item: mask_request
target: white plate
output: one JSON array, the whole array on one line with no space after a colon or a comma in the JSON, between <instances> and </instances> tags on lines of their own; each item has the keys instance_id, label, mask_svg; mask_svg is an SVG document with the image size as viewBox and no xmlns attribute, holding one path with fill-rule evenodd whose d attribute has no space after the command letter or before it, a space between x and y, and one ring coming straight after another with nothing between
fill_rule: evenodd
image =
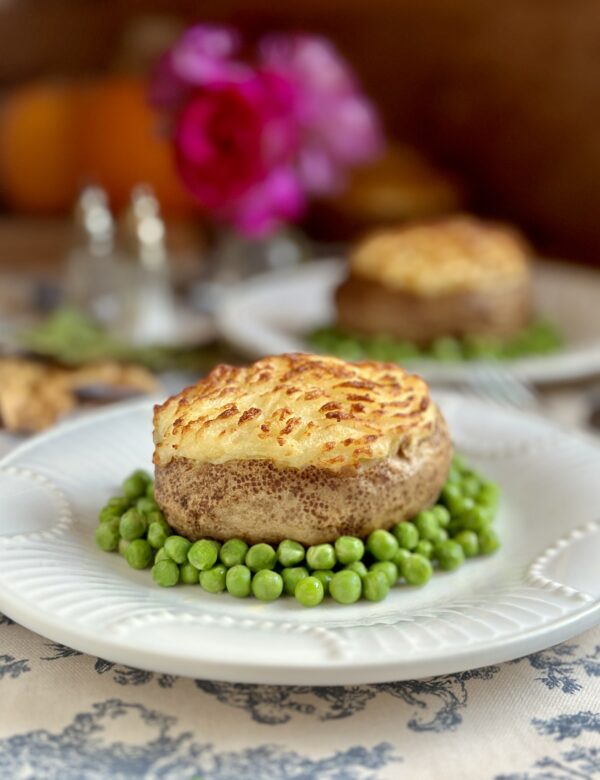
<instances>
[{"instance_id":1,"label":"white plate","mask_svg":"<svg viewBox=\"0 0 600 780\"><path fill-rule=\"evenodd\" d=\"M306 333L334 321L333 291L345 276L345 264L340 260L328 260L306 264L290 271L264 274L234 288L225 299L217 314L217 325L223 336L250 358L286 352L313 351L304 338ZM543 262L535 266L535 310L557 325L566 342L566 347L552 355L527 357L505 362L522 380L540 383L583 378L600 372L600 273L554 262ZM415 360L409 365L431 382L452 382L465 380L473 363L447 363L429 360Z\"/></svg>"},{"instance_id":2,"label":"white plate","mask_svg":"<svg viewBox=\"0 0 600 780\"><path fill-rule=\"evenodd\" d=\"M151 402L123 405L73 421L20 447L0 464L0 610L34 631L87 653L137 667L174 674L257 683L333 685L397 680L452 672L511 659L561 641L600 622L600 479L600 449L587 438L561 432L547 423L521 413L495 410L484 404L445 395L441 400L457 445L482 472L499 482L503 492L498 524L504 547L495 556L468 561L458 572L437 574L425 588L397 587L382 604L362 603L347 607L327 602L309 611L288 597L270 604L205 593L198 587L161 588L153 584L148 571L133 571L120 556L97 550L93 538L98 510L130 470L151 465Z\"/></svg>"}]
</instances>

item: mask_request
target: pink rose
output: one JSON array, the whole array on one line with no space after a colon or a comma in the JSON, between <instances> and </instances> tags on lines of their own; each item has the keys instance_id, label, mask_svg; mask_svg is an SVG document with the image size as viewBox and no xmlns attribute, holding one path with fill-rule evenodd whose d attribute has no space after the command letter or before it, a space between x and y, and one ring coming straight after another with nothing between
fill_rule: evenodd
<instances>
[{"instance_id":1,"label":"pink rose","mask_svg":"<svg viewBox=\"0 0 600 780\"><path fill-rule=\"evenodd\" d=\"M296 218L305 204L296 176L289 167L289 160L296 150L296 134L294 126L286 119L289 115L286 85L275 76L256 74L254 78L235 84L197 90L181 110L176 121L174 144L178 169L185 184L203 206L237 225L246 233L260 233L271 228L279 218L287 220Z\"/></svg>"},{"instance_id":2,"label":"pink rose","mask_svg":"<svg viewBox=\"0 0 600 780\"><path fill-rule=\"evenodd\" d=\"M183 181L202 205L209 209L220 209L228 205L264 176L264 167L261 153L263 121L255 106L240 90L228 86L211 90L199 91L181 110L176 123L174 140L177 165Z\"/></svg>"}]
</instances>

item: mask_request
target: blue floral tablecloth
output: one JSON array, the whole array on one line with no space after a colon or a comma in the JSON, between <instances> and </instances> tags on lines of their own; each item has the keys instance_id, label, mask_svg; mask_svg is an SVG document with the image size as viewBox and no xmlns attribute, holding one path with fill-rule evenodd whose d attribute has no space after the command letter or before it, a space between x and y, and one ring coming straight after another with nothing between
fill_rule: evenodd
<instances>
[{"instance_id":1,"label":"blue floral tablecloth","mask_svg":"<svg viewBox=\"0 0 600 780\"><path fill-rule=\"evenodd\" d=\"M600 628L542 652L508 663L431 679L375 685L315 688L243 685L188 679L143 671L85 655L33 634L0 614L0 779L85 780L151 778L221 780L373 780L447 778L505 780L579 780L600 777Z\"/></svg>"}]
</instances>

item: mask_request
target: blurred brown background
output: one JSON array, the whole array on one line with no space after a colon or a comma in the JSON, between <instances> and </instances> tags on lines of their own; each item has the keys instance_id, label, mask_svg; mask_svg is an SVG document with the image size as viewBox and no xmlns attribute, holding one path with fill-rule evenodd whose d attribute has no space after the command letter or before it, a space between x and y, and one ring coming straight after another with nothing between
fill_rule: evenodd
<instances>
[{"instance_id":1,"label":"blurred brown background","mask_svg":"<svg viewBox=\"0 0 600 780\"><path fill-rule=\"evenodd\" d=\"M91 74L106 70L143 71L154 52L175 33L179 24L199 19L231 22L242 27L249 36L274 28L301 28L330 35L355 66L372 98L381 107L390 135L416 144L436 161L463 176L478 210L518 221L544 251L597 263L600 257L600 134L597 129L600 119L600 3L589 0L505 0L501 3L484 0L399 0L305 0L300 6L269 0L207 0L201 3L184 0L9 0L0 5L0 87L5 91L12 85L38 76ZM0 234L0 254L7 246Z\"/></svg>"}]
</instances>

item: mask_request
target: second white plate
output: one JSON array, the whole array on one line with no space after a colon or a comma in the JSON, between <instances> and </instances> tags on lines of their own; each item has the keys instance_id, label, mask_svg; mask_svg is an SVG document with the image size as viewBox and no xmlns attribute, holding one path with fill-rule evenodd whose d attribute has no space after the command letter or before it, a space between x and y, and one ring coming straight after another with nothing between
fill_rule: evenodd
<instances>
[{"instance_id":1,"label":"second white plate","mask_svg":"<svg viewBox=\"0 0 600 780\"><path fill-rule=\"evenodd\" d=\"M217 313L217 325L223 336L245 354L253 358L287 352L312 351L305 338L313 329L334 322L333 291L345 276L345 264L339 259L309 263L289 271L264 274L236 287L230 292ZM535 268L535 311L557 325L567 345L555 354L528 357L506 362L507 367L525 381L543 383L582 378L600 373L600 273L555 262L540 262ZM458 382L466 380L473 363L447 363L430 360L416 360L408 365L431 382Z\"/></svg>"}]
</instances>

